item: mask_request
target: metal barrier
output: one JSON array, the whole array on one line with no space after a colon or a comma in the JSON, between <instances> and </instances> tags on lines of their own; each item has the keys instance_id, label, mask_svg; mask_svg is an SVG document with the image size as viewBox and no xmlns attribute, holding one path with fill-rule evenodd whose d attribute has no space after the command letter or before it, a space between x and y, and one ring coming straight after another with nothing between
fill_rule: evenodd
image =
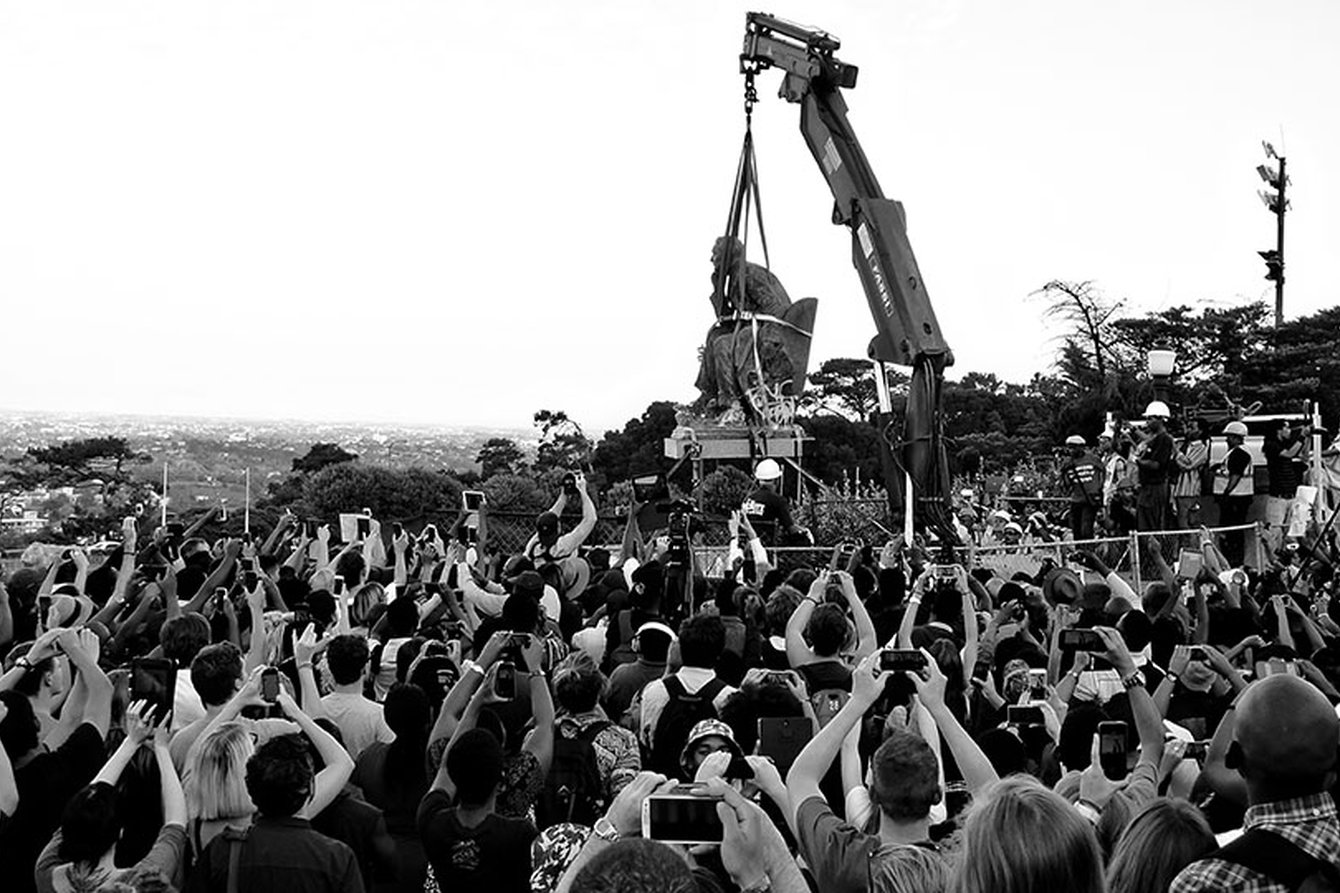
<instances>
[{"instance_id":1,"label":"metal barrier","mask_svg":"<svg viewBox=\"0 0 1340 893\"><path fill-rule=\"evenodd\" d=\"M956 550L964 561L969 555L974 566L988 568L1006 579L1019 572L1034 578L1048 557L1057 566L1066 566L1069 556L1077 550L1094 552L1111 568L1128 581L1137 592L1141 591L1148 574L1143 543L1151 539L1163 541L1200 535L1200 528L1192 529L1132 532L1126 536L1049 542L1023 542L1013 545L1000 544L959 546ZM822 568L828 566L833 546L769 547L768 552L775 566L782 562L790 566ZM726 563L729 549L725 546L698 546L693 550L703 571L709 577L723 576L728 570ZM1218 538L1221 534L1251 531L1250 546L1246 553L1250 565L1260 568L1263 563L1258 523L1231 526L1204 528ZM806 555L812 556L811 562L803 560Z\"/></svg>"}]
</instances>

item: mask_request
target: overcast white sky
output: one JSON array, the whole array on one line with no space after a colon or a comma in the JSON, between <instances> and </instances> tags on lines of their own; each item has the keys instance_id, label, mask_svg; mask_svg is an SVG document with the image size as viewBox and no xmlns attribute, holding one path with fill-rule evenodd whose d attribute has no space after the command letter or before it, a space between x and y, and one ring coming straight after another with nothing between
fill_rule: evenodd
<instances>
[{"instance_id":1,"label":"overcast white sky","mask_svg":"<svg viewBox=\"0 0 1340 893\"><path fill-rule=\"evenodd\" d=\"M0 408L527 425L535 408L562 408L592 431L620 425L655 399L692 400L697 348L710 321L710 244L723 227L743 124L737 59L748 2L623 0L491 3L311 0L0 2L0 292L7 336ZM1263 137L1288 154L1294 193L1288 236L1288 315L1308 313L1340 300L1340 115L1340 3L1317 2L835 2L770 4L770 12L824 28L842 39L841 58L861 67L850 116L886 193L904 202L921 271L959 365L1023 382L1048 364L1052 349L1030 292L1051 278L1091 279L1139 309L1270 296L1257 250L1274 246L1273 219L1256 198ZM831 195L797 131L798 108L776 98L776 72L762 77L755 129L773 266L793 296L820 298L813 359L862 355L874 330L851 261L848 231L830 224Z\"/></svg>"}]
</instances>

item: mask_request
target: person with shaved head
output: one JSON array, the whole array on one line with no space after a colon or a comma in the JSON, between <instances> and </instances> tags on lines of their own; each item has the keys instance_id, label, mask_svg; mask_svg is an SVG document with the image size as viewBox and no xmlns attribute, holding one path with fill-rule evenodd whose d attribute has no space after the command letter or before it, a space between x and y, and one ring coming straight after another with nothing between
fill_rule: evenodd
<instances>
[{"instance_id":1,"label":"person with shaved head","mask_svg":"<svg viewBox=\"0 0 1340 893\"><path fill-rule=\"evenodd\" d=\"M1246 786L1249 806L1244 821L1244 834L1238 840L1182 870L1170 889L1175 893L1199 891L1259 891L1269 893L1299 889L1340 889L1340 822L1331 790L1336 780L1337 748L1340 744L1340 720L1326 697L1310 683L1290 675L1273 675L1256 682L1243 693L1237 705L1227 764L1240 774Z\"/></svg>"}]
</instances>

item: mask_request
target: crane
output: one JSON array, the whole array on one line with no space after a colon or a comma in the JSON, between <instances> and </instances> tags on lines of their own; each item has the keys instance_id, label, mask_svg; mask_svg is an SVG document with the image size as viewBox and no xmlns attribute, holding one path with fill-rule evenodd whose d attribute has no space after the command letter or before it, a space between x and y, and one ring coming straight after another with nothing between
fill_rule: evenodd
<instances>
[{"instance_id":1,"label":"crane","mask_svg":"<svg viewBox=\"0 0 1340 893\"><path fill-rule=\"evenodd\" d=\"M835 199L831 222L850 228L855 263L877 331L867 350L875 366L885 481L894 517L904 514L906 489L910 486L916 528L933 531L943 542L954 542L947 457L943 437L942 387L944 370L954 359L936 318L907 235L905 212L901 203L885 196L850 123L841 90L855 88L858 68L835 57L841 43L830 34L762 13L749 12L739 67L746 80L746 108L752 104L754 76L772 67L784 73L779 97L801 106L800 130ZM888 364L911 367L911 381L901 433L896 434L885 369Z\"/></svg>"}]
</instances>

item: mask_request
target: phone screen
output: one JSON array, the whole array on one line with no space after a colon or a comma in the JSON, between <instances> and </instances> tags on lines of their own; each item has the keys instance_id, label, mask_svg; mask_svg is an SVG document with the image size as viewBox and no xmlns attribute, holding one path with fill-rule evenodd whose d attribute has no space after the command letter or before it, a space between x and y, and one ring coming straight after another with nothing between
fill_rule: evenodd
<instances>
[{"instance_id":1,"label":"phone screen","mask_svg":"<svg viewBox=\"0 0 1340 893\"><path fill-rule=\"evenodd\" d=\"M898 671L903 670L918 671L926 666L926 658L918 650L883 649L880 653L880 671Z\"/></svg>"},{"instance_id":2,"label":"phone screen","mask_svg":"<svg viewBox=\"0 0 1340 893\"><path fill-rule=\"evenodd\" d=\"M171 714L175 697L176 666L170 660L143 658L132 660L130 685L131 699L149 702L155 722L161 722Z\"/></svg>"},{"instance_id":3,"label":"phone screen","mask_svg":"<svg viewBox=\"0 0 1340 893\"><path fill-rule=\"evenodd\" d=\"M494 683L494 694L500 698L508 700L514 699L516 695L516 680L515 667L510 664L504 663L498 665Z\"/></svg>"},{"instance_id":4,"label":"phone screen","mask_svg":"<svg viewBox=\"0 0 1340 893\"><path fill-rule=\"evenodd\" d=\"M1015 726L1039 726L1045 724L1044 716L1041 708L1036 706L1008 705L1007 710L1007 724Z\"/></svg>"},{"instance_id":5,"label":"phone screen","mask_svg":"<svg viewBox=\"0 0 1340 893\"><path fill-rule=\"evenodd\" d=\"M261 697L269 703L276 703L280 689L279 672L276 668L268 668L262 672L261 687Z\"/></svg>"},{"instance_id":6,"label":"phone screen","mask_svg":"<svg viewBox=\"0 0 1340 893\"><path fill-rule=\"evenodd\" d=\"M1105 650L1105 646L1101 637L1098 633L1090 629L1067 629L1061 631L1059 644L1063 651L1075 651L1100 652Z\"/></svg>"},{"instance_id":7,"label":"phone screen","mask_svg":"<svg viewBox=\"0 0 1340 893\"><path fill-rule=\"evenodd\" d=\"M367 538L370 534L370 523L371 519L367 517L361 516L356 519L356 533L359 538Z\"/></svg>"},{"instance_id":8,"label":"phone screen","mask_svg":"<svg viewBox=\"0 0 1340 893\"><path fill-rule=\"evenodd\" d=\"M717 798L681 795L650 795L643 803L643 837L647 839L679 844L704 844L721 843L723 839L723 827L716 810Z\"/></svg>"},{"instance_id":9,"label":"phone screen","mask_svg":"<svg viewBox=\"0 0 1340 893\"><path fill-rule=\"evenodd\" d=\"M1098 727L1099 739L1099 753L1100 765L1106 777L1112 780L1123 780L1129 772L1127 761L1127 729L1125 722L1101 722Z\"/></svg>"},{"instance_id":10,"label":"phone screen","mask_svg":"<svg viewBox=\"0 0 1340 893\"><path fill-rule=\"evenodd\" d=\"M484 495L481 491L467 490L462 493L464 507L467 512L477 512L484 502Z\"/></svg>"}]
</instances>

